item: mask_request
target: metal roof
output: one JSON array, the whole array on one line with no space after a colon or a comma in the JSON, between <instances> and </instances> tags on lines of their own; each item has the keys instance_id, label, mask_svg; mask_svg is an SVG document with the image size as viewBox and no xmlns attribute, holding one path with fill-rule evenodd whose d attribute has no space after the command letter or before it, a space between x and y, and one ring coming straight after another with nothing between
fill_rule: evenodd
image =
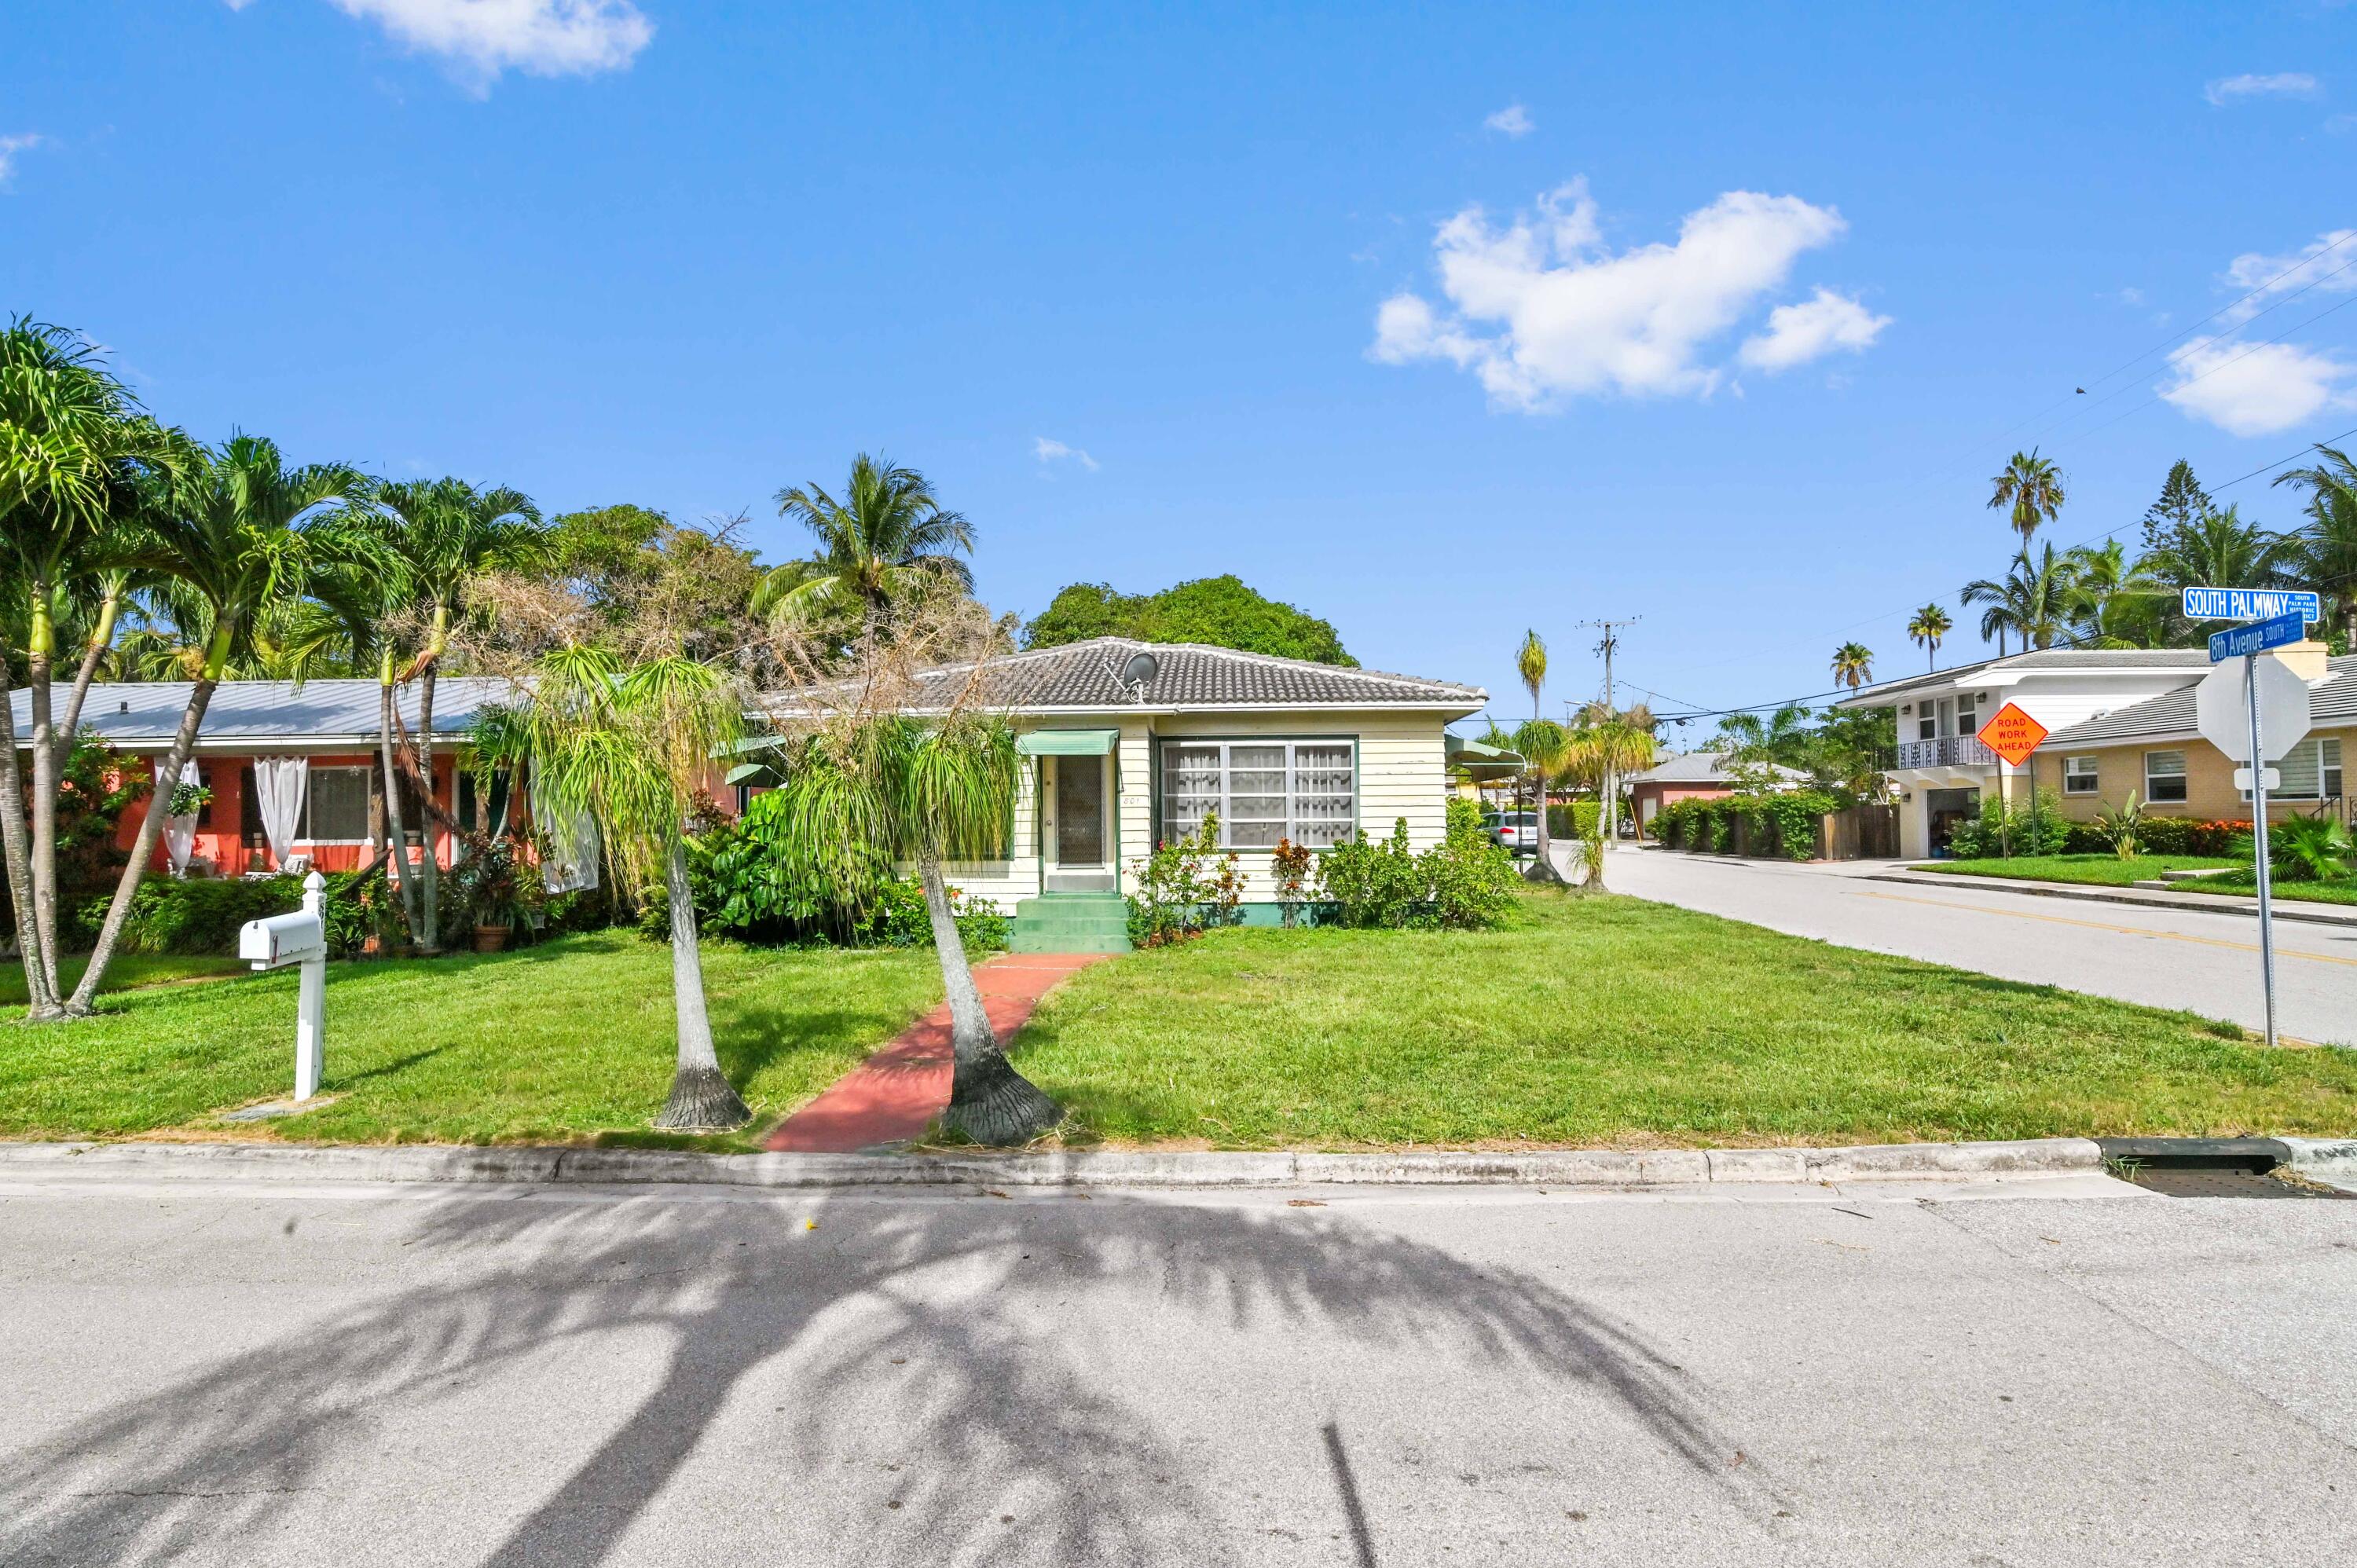
<instances>
[{"instance_id":1,"label":"metal roof","mask_svg":"<svg viewBox=\"0 0 2357 1568\"><path fill-rule=\"evenodd\" d=\"M2046 749L2110 744L2143 738L2165 738L2196 734L2196 685L2191 685L2126 706L2054 732L2041 746ZM2319 728L2357 724L2357 657L2330 658L2326 679L2310 686L2311 723Z\"/></svg>"},{"instance_id":2,"label":"metal roof","mask_svg":"<svg viewBox=\"0 0 2357 1568\"><path fill-rule=\"evenodd\" d=\"M1943 689L1954 685L1963 677L2047 671L2096 672L2162 670L2206 670L2209 661L2205 650L2043 650L1980 661L1878 684L1839 700L1833 706L1844 709L1878 707L1920 691Z\"/></svg>"},{"instance_id":3,"label":"metal roof","mask_svg":"<svg viewBox=\"0 0 2357 1568\"><path fill-rule=\"evenodd\" d=\"M300 683L276 681L225 681L217 685L197 738L199 751L219 751L247 744L285 750L298 741L315 749L349 743L373 745L379 733L379 682L368 679L316 679ZM93 683L80 718L82 727L129 751L168 748L194 687L188 682ZM443 677L436 684L435 738L454 741L467 732L481 707L508 699L516 688L503 678ZM20 689L12 693L15 731L20 745L30 738L30 693ZM420 690L414 682L397 689L403 719L414 735L418 723ZM61 713L71 688L61 682L52 686L54 709Z\"/></svg>"},{"instance_id":4,"label":"metal roof","mask_svg":"<svg viewBox=\"0 0 2357 1568\"><path fill-rule=\"evenodd\" d=\"M1017 713L1127 709L1133 710L1409 707L1444 709L1460 716L1484 707L1488 693L1478 687L1195 644L1159 644L1118 638L1103 638L1004 656L985 665L976 700L985 706ZM920 673L915 712L947 705L974 668L969 662ZM1118 680L1125 661L1141 651L1154 655L1158 671L1136 696Z\"/></svg>"}]
</instances>

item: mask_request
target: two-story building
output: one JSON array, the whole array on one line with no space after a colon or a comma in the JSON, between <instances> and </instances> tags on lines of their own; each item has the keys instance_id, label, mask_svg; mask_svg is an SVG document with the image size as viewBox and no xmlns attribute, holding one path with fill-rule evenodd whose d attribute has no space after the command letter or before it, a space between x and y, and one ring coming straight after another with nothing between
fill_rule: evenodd
<instances>
[{"instance_id":1,"label":"two-story building","mask_svg":"<svg viewBox=\"0 0 2357 1568\"><path fill-rule=\"evenodd\" d=\"M1840 709L1894 709L1898 745L1885 775L1899 812L1900 854L1910 859L1941 854L1953 823L1978 814L1984 796L1997 791L2025 801L2032 783L2059 789L2059 778L2036 779L2040 757L2022 770L2003 763L1976 738L1977 732L1998 709L2011 701L2050 731L2058 732L2169 693L2188 691L2207 673L2211 664L2202 650L2050 650L2027 652L1876 685L1839 701Z\"/></svg>"}]
</instances>

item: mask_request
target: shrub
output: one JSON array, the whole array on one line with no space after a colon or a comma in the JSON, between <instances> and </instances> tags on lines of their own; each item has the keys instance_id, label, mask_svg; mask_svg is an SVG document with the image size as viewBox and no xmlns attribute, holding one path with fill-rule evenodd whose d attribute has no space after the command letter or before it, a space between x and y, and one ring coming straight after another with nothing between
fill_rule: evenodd
<instances>
[{"instance_id":1,"label":"shrub","mask_svg":"<svg viewBox=\"0 0 2357 1568\"><path fill-rule=\"evenodd\" d=\"M848 934L849 945L910 948L933 946L933 935L921 883L914 878L888 880L878 886L877 897ZM1008 944L1013 921L985 898L971 898L953 887L947 890L962 944L969 952L1004 949Z\"/></svg>"},{"instance_id":2,"label":"shrub","mask_svg":"<svg viewBox=\"0 0 2357 1568\"><path fill-rule=\"evenodd\" d=\"M2338 820L2319 814L2316 816L2295 816L2269 826L2270 866L2276 874L2291 879L2327 882L2342 880L2351 874L2351 857L2357 853L2348 828Z\"/></svg>"},{"instance_id":3,"label":"shrub","mask_svg":"<svg viewBox=\"0 0 2357 1568\"><path fill-rule=\"evenodd\" d=\"M1359 928L1406 928L1473 929L1493 925L1511 905L1518 881L1511 855L1483 832L1479 811L1467 802L1451 802L1444 841L1419 854L1410 849L1405 818L1397 819L1393 834L1383 841L1368 841L1363 832L1327 852L1318 864L1320 890L1329 908L1325 918L1339 925Z\"/></svg>"},{"instance_id":4,"label":"shrub","mask_svg":"<svg viewBox=\"0 0 2357 1568\"><path fill-rule=\"evenodd\" d=\"M1217 850L1218 814L1209 812L1192 833L1158 844L1147 857L1132 863L1139 891L1127 898L1129 936L1135 946L1150 947L1178 940L1213 926L1234 923L1243 885L1238 854Z\"/></svg>"},{"instance_id":5,"label":"shrub","mask_svg":"<svg viewBox=\"0 0 2357 1568\"><path fill-rule=\"evenodd\" d=\"M1749 829L1750 849L1756 854L1772 853L1799 861L1814 857L1819 821L1824 816L1843 808L1841 800L1826 790L1803 789L1717 798L1679 800L1665 806L1652 819L1652 831L1666 847L1701 853L1727 853L1732 845L1736 821L1744 818Z\"/></svg>"},{"instance_id":6,"label":"shrub","mask_svg":"<svg viewBox=\"0 0 2357 1568\"><path fill-rule=\"evenodd\" d=\"M1308 883L1315 865L1315 857L1308 846L1297 844L1287 837L1282 837L1271 857L1271 875L1284 926L1290 929L1297 925L1300 908L1308 897Z\"/></svg>"},{"instance_id":7,"label":"shrub","mask_svg":"<svg viewBox=\"0 0 2357 1568\"><path fill-rule=\"evenodd\" d=\"M1591 800L1582 800L1548 807L1549 833L1552 839L1566 841L1591 836L1600 815L1600 803Z\"/></svg>"},{"instance_id":8,"label":"shrub","mask_svg":"<svg viewBox=\"0 0 2357 1568\"><path fill-rule=\"evenodd\" d=\"M2028 802L2009 806L1998 794L1984 795L1978 817L1957 823L1951 832L1948 849L1957 858L1985 858L2007 855L2033 856L2063 853L2074 825L2060 813L2056 797L2050 790L2038 790Z\"/></svg>"},{"instance_id":9,"label":"shrub","mask_svg":"<svg viewBox=\"0 0 2357 1568\"><path fill-rule=\"evenodd\" d=\"M234 954L240 928L248 921L295 910L301 903L301 879L290 875L252 879L147 879L135 898L121 935L120 950L135 953L191 955ZM103 922L109 899L102 897L87 900L79 912L82 922L93 931Z\"/></svg>"},{"instance_id":10,"label":"shrub","mask_svg":"<svg viewBox=\"0 0 2357 1568\"><path fill-rule=\"evenodd\" d=\"M2142 804L2136 792L2131 789L2123 804L2116 808L2106 806L2098 814L2093 825L2094 834L2121 860L2132 859L2138 852L2143 823ZM2075 834L2066 834L2066 852L2069 839Z\"/></svg>"}]
</instances>

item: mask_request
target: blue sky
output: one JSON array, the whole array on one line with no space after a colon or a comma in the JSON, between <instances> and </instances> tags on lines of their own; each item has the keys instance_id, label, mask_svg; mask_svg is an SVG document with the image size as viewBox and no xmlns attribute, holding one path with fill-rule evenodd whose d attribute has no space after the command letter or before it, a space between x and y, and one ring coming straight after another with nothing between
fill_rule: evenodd
<instances>
[{"instance_id":1,"label":"blue sky","mask_svg":"<svg viewBox=\"0 0 2357 1568\"><path fill-rule=\"evenodd\" d=\"M1483 682L1516 714L1512 649L1534 626L1556 650L1549 701L1590 695L1600 673L1580 620L1631 617L1620 670L1670 710L1820 693L1831 648L1856 636L1887 675L1920 667L1905 612L2002 566L2009 546L1985 483L2016 445L2040 441L2071 478L2061 543L2133 525L2178 456L2214 486L2357 425L2357 308L2355 241L2357 104L2357 5L2307 0L2234 5L1485 7L1472 18L1429 6L912 9L631 0L120 0L11 13L0 61L0 306L80 327L109 345L154 411L203 436L267 433L296 456L519 485L554 510L631 499L689 521L749 509L765 554L799 551L767 499L785 482L834 482L862 448L921 467L978 526L984 596L1028 614L1075 578L1140 591L1225 570L1330 618L1369 665ZM2261 476L2223 493L2278 526L2294 507Z\"/></svg>"}]
</instances>

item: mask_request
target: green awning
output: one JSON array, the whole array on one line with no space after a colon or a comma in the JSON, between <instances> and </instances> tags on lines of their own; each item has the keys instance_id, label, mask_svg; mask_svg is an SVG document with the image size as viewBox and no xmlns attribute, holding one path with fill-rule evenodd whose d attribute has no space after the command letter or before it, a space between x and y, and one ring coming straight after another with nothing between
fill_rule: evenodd
<instances>
[{"instance_id":1,"label":"green awning","mask_svg":"<svg viewBox=\"0 0 2357 1568\"><path fill-rule=\"evenodd\" d=\"M1017 736L1017 750L1026 756L1103 756L1114 752L1121 734L1116 728L1100 729L1047 729L1026 732Z\"/></svg>"}]
</instances>

